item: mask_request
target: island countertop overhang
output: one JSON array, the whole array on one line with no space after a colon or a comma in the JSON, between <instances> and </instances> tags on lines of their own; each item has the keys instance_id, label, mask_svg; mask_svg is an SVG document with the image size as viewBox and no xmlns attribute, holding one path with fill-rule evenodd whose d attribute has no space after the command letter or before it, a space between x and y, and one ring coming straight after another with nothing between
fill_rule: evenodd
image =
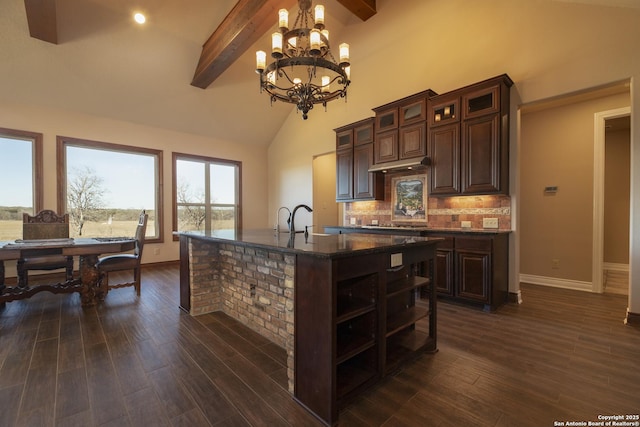
<instances>
[{"instance_id":1,"label":"island countertop overhang","mask_svg":"<svg viewBox=\"0 0 640 427\"><path fill-rule=\"evenodd\" d=\"M417 246L430 246L438 243L443 238L430 236L418 236L367 234L362 233L352 234L309 234L308 238L302 234L276 233L268 228L235 232L228 230L213 231L208 233L191 231L176 233L180 236L204 241L217 242L232 242L237 245L255 247L272 250L277 250L284 253L301 254L325 258L337 258L369 253L387 252L394 247L402 248L410 245Z\"/></svg>"}]
</instances>

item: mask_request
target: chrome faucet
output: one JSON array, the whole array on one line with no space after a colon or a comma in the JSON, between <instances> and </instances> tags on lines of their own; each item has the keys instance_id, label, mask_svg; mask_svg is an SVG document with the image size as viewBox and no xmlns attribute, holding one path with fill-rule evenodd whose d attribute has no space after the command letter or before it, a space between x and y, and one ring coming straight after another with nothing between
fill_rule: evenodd
<instances>
[{"instance_id":1,"label":"chrome faucet","mask_svg":"<svg viewBox=\"0 0 640 427\"><path fill-rule=\"evenodd\" d=\"M276 224L275 228L276 234L280 233L280 211L284 209L288 212L287 223L287 225L288 231L291 227L292 215L290 210L286 207L280 207L277 212L276 217Z\"/></svg>"},{"instance_id":2,"label":"chrome faucet","mask_svg":"<svg viewBox=\"0 0 640 427\"><path fill-rule=\"evenodd\" d=\"M295 206L291 215L290 233L293 235L294 234L298 232L295 229L295 223L294 223L296 211L300 208L305 208L308 212L312 212L312 208L306 205L302 204ZM304 231L300 231L301 234Z\"/></svg>"}]
</instances>

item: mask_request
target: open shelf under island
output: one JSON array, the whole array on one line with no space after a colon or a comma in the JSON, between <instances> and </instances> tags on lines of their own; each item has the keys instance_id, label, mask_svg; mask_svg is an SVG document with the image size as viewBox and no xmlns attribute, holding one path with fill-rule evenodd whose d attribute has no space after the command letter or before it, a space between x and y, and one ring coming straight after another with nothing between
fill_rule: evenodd
<instances>
[{"instance_id":1,"label":"open shelf under island","mask_svg":"<svg viewBox=\"0 0 640 427\"><path fill-rule=\"evenodd\" d=\"M227 231L207 233L179 232L181 262L180 307L193 315L222 310L287 351L289 390L297 400L327 425L336 425L341 407L360 392L420 353L437 351L436 330L435 265L437 243L443 239L431 237L363 234L311 235L276 233L272 230L252 230L234 234Z\"/></svg>"}]
</instances>

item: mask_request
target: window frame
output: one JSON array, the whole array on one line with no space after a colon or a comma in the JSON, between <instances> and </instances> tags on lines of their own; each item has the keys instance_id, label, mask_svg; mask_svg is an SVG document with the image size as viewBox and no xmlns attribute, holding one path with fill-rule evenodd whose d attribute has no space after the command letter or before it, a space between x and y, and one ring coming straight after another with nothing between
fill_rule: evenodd
<instances>
[{"instance_id":1,"label":"window frame","mask_svg":"<svg viewBox=\"0 0 640 427\"><path fill-rule=\"evenodd\" d=\"M43 172L43 134L29 131L5 128L0 127L0 136L10 139L17 139L31 141L33 145L32 157L33 193L33 216L44 209L44 191L43 187L44 183Z\"/></svg>"},{"instance_id":2,"label":"window frame","mask_svg":"<svg viewBox=\"0 0 640 427\"><path fill-rule=\"evenodd\" d=\"M178 215L177 186L177 160L200 162L204 162L208 164L214 163L236 167L237 188L236 201L236 231L242 231L242 162L238 161L213 157L176 152L172 152L172 209L173 215L172 226L174 231L178 232ZM179 236L174 234L173 239L175 241L179 240Z\"/></svg>"},{"instance_id":3,"label":"window frame","mask_svg":"<svg viewBox=\"0 0 640 427\"><path fill-rule=\"evenodd\" d=\"M156 156L157 160L157 170L156 195L155 220L157 224L158 236L151 238L145 238L146 243L164 243L163 194L163 151L155 149L105 142L62 136L57 136L57 178L58 196L57 201L58 211L66 210L67 169L66 160L66 147L69 146L92 149L97 149L135 154L148 155Z\"/></svg>"}]
</instances>

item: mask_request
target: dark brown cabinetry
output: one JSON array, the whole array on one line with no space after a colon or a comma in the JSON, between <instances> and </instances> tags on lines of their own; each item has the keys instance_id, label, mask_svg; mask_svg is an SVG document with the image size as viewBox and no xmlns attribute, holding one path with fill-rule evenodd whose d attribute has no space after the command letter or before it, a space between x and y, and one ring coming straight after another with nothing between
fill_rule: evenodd
<instances>
[{"instance_id":1,"label":"dark brown cabinetry","mask_svg":"<svg viewBox=\"0 0 640 427\"><path fill-rule=\"evenodd\" d=\"M436 289L439 295L454 296L454 276L453 272L454 258L454 237L444 237L444 239L438 246L436 257L436 266L437 276Z\"/></svg>"},{"instance_id":2,"label":"dark brown cabinetry","mask_svg":"<svg viewBox=\"0 0 640 427\"><path fill-rule=\"evenodd\" d=\"M437 237L442 239L437 248L435 259L436 278L435 287L438 295L447 299L481 306L485 311L493 311L502 304L506 302L508 297L508 255L509 233L467 232L442 232L430 230L423 230L419 231L409 228L400 228L393 230L382 228L332 227L324 227L325 233L358 233L430 236Z\"/></svg>"},{"instance_id":3,"label":"dark brown cabinetry","mask_svg":"<svg viewBox=\"0 0 640 427\"><path fill-rule=\"evenodd\" d=\"M438 248L436 260L437 276L436 288L439 295L466 302L481 304L486 311L493 311L507 300L508 294L508 234L503 233L484 235L485 234L457 236L436 234L434 236L445 237L444 241Z\"/></svg>"},{"instance_id":4,"label":"dark brown cabinetry","mask_svg":"<svg viewBox=\"0 0 640 427\"><path fill-rule=\"evenodd\" d=\"M381 200L384 196L384 177L378 173L372 173L368 171L374 160L374 119L370 118L336 129L336 201L361 200Z\"/></svg>"},{"instance_id":5,"label":"dark brown cabinetry","mask_svg":"<svg viewBox=\"0 0 640 427\"><path fill-rule=\"evenodd\" d=\"M513 83L507 75L503 75L448 93L433 97L428 100L429 143L431 152L430 185L430 194L443 196L451 195L508 193L509 168L509 91Z\"/></svg>"},{"instance_id":6,"label":"dark brown cabinetry","mask_svg":"<svg viewBox=\"0 0 640 427\"><path fill-rule=\"evenodd\" d=\"M373 109L376 114L376 131L374 148L374 164L386 163L406 159L424 156L428 155L426 128L426 106L427 98L436 94L430 89Z\"/></svg>"},{"instance_id":7,"label":"dark brown cabinetry","mask_svg":"<svg viewBox=\"0 0 640 427\"><path fill-rule=\"evenodd\" d=\"M423 245L392 247L383 252L330 259L302 254L296 256L296 281L295 308L296 312L295 397L330 426L337 422L338 410L365 388L396 369L406 360L424 351L436 351L436 289L430 284L436 279L432 274L437 240Z\"/></svg>"}]
</instances>

